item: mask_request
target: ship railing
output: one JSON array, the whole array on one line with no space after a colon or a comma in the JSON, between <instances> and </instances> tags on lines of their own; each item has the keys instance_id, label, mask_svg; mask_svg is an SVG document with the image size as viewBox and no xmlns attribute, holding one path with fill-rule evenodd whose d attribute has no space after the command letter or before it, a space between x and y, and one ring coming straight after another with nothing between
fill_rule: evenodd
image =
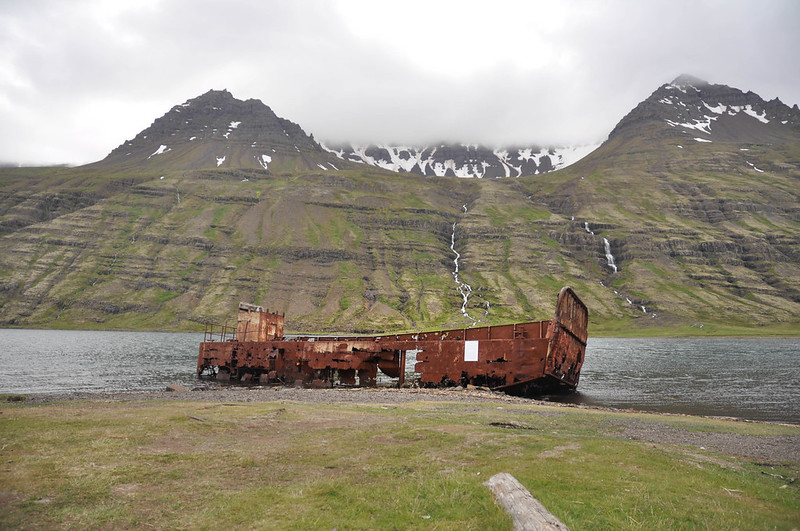
<instances>
[{"instance_id":1,"label":"ship railing","mask_svg":"<svg viewBox=\"0 0 800 531\"><path fill-rule=\"evenodd\" d=\"M217 342L236 341L237 335L237 326L232 325L227 321L223 324L219 324L207 322L205 323L204 338L203 342Z\"/></svg>"}]
</instances>

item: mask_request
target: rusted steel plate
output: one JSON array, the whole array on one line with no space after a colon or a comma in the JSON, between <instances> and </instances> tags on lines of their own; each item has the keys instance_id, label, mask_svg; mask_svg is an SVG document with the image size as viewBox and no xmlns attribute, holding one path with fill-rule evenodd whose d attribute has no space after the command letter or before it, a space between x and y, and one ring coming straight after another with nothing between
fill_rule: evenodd
<instances>
[{"instance_id":1,"label":"rusted steel plate","mask_svg":"<svg viewBox=\"0 0 800 531\"><path fill-rule=\"evenodd\" d=\"M586 348L588 314L586 307L569 287L559 293L554 318L550 320L515 324L390 335L335 337L301 337L289 339L283 337L284 317L250 304L240 303L235 339L227 339L227 329L217 326L223 340L217 342L207 326L206 340L200 345L197 369L199 375L208 374L222 380L297 383L318 387L330 387L336 383L344 385L374 385L379 371L404 383L406 351L416 351L415 371L419 374L417 383L424 386L479 385L517 394L529 395L553 389L573 389L577 386Z\"/></svg>"},{"instance_id":2,"label":"rusted steel plate","mask_svg":"<svg viewBox=\"0 0 800 531\"><path fill-rule=\"evenodd\" d=\"M262 307L246 303L240 303L239 307L237 323L237 340L241 342L263 342L283 338L284 316L264 310Z\"/></svg>"}]
</instances>

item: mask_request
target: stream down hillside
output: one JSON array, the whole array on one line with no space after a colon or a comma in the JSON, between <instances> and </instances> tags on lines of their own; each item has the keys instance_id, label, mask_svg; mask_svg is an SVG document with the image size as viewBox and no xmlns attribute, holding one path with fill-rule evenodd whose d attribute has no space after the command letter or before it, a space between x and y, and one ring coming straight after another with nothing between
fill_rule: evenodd
<instances>
[{"instance_id":1,"label":"stream down hillside","mask_svg":"<svg viewBox=\"0 0 800 531\"><path fill-rule=\"evenodd\" d=\"M375 175L375 171L317 172L272 175L256 170L231 172L208 170L165 174L125 185L88 205L46 221L33 223L2 238L3 312L5 326L60 326L175 329L230 318L240 299L286 313L289 330L362 332L425 327L456 327L550 317L558 289L571 284L590 308L592 319L667 325L717 320L759 322L790 320L800 314L794 286L800 277L791 235L773 229L761 239L741 229L725 235L721 225L704 222L696 215L673 221L674 212L644 212L633 225L583 208L569 215L553 211L554 195L540 190L541 181L533 178L506 180L464 180L413 176ZM739 209L733 221L757 220L757 212ZM552 177L544 186L556 187Z\"/></svg>"},{"instance_id":2,"label":"stream down hillside","mask_svg":"<svg viewBox=\"0 0 800 531\"><path fill-rule=\"evenodd\" d=\"M590 334L635 334L654 329L678 334L799 333L800 313L800 109L727 87L683 76L660 87L622 119L601 146L577 162L556 171L504 178L437 177L389 170L344 159L324 149L298 125L277 116L259 100L238 101L227 91L211 91L176 107L97 163L74 168L0 168L0 327L190 330L232 318L240 300L286 314L287 330L307 332L365 332L431 329L550 319L559 289L571 285L590 309Z\"/></svg>"}]
</instances>

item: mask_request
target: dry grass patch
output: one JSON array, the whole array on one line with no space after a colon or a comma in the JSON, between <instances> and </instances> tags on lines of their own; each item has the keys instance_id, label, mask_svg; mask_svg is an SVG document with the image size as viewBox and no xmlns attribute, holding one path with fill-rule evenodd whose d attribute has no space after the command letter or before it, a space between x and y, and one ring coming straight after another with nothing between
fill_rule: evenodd
<instances>
[{"instance_id":1,"label":"dry grass patch","mask_svg":"<svg viewBox=\"0 0 800 531\"><path fill-rule=\"evenodd\" d=\"M395 404L262 402L234 403L134 401L130 402L77 401L42 405L19 403L0 405L0 526L4 528L152 528L461 529L508 529L511 523L482 483L498 471L510 472L570 528L790 527L800 513L798 486L781 479L783 468L765 470L749 461L715 452L619 437L626 419L657 424L660 417L492 402L412 402ZM733 423L692 419L693 433L717 434L741 429ZM761 426L757 437L796 436L797 428Z\"/></svg>"}]
</instances>

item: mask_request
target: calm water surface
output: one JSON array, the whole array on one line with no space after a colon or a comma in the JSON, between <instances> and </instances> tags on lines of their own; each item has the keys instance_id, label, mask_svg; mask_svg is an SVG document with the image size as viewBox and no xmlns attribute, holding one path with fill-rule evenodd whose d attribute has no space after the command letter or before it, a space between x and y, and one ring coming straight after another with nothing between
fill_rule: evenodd
<instances>
[{"instance_id":1,"label":"calm water surface","mask_svg":"<svg viewBox=\"0 0 800 531\"><path fill-rule=\"evenodd\" d=\"M800 339L661 339L638 339L590 338L578 392L555 400L614 407L800 423ZM127 390L159 390L172 383L194 386L197 353L202 334L175 333L69 331L40 330L0 330L0 393L33 393L122 391Z\"/></svg>"},{"instance_id":2,"label":"calm water surface","mask_svg":"<svg viewBox=\"0 0 800 531\"><path fill-rule=\"evenodd\" d=\"M646 339L590 338L577 394L559 400L587 404L665 412L684 413L713 416L729 416L760 420L800 423L800 338L668 338Z\"/></svg>"},{"instance_id":3,"label":"calm water surface","mask_svg":"<svg viewBox=\"0 0 800 531\"><path fill-rule=\"evenodd\" d=\"M199 344L204 334L173 333L74 331L0 329L0 393L98 392L103 391L160 390L170 383L194 384Z\"/></svg>"}]
</instances>

